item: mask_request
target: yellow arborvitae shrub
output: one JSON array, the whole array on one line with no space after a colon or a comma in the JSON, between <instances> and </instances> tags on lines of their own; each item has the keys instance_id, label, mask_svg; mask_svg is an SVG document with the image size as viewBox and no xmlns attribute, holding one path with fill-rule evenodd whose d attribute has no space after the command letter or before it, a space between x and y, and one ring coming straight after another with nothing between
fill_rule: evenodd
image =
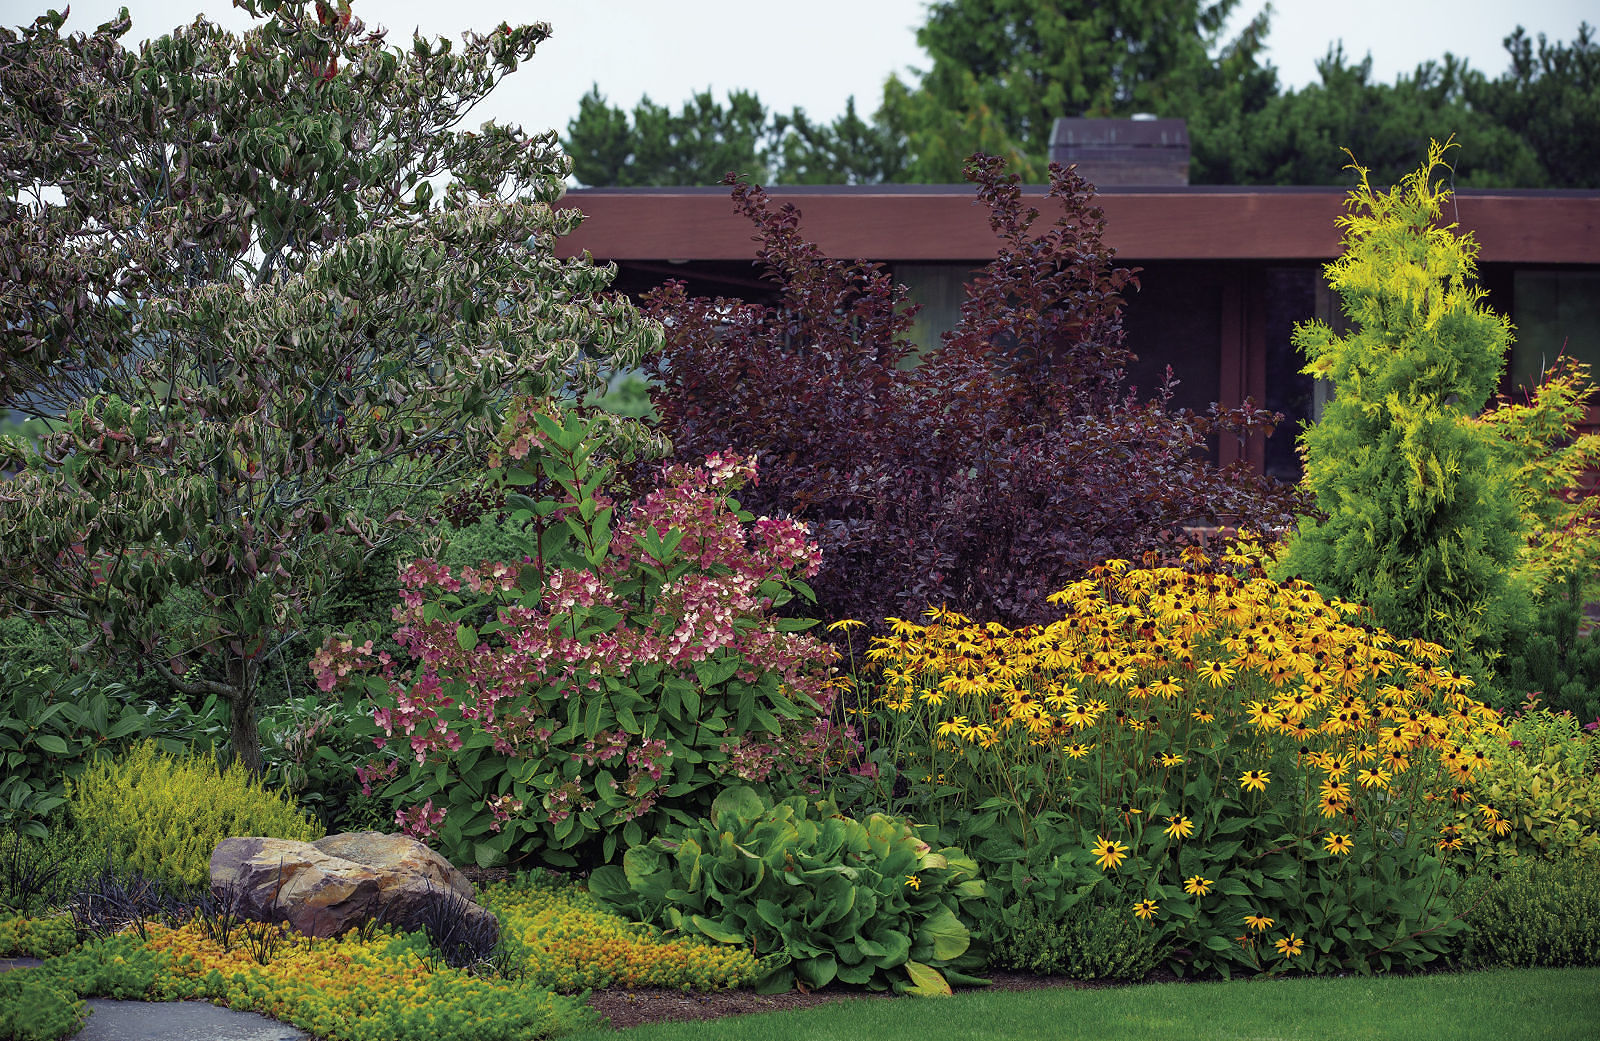
<instances>
[{"instance_id":1,"label":"yellow arborvitae shrub","mask_svg":"<svg viewBox=\"0 0 1600 1041\"><path fill-rule=\"evenodd\" d=\"M261 836L310 841L322 837L321 825L299 811L291 797L267 790L236 761L221 770L213 755L175 757L162 752L154 742L145 742L117 758L97 760L71 785L70 808L83 840L106 848L114 860L146 874L193 886L208 882L210 854L223 839L236 836Z\"/></svg>"}]
</instances>

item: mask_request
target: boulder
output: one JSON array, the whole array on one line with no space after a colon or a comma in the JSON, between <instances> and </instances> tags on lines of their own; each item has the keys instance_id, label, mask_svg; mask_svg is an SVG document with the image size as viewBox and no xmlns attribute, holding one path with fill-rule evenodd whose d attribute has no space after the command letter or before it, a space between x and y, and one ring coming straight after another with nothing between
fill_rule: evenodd
<instances>
[{"instance_id":1,"label":"boulder","mask_svg":"<svg viewBox=\"0 0 1600 1041\"><path fill-rule=\"evenodd\" d=\"M228 894L240 916L257 921L283 921L304 934L322 937L338 935L374 917L408 931L421 929L431 916L436 924L453 918L455 931L492 939L498 929L493 913L473 902L474 891L470 882L441 856L408 836L366 832L329 836L314 843L263 837L228 838L218 845L209 860L212 890Z\"/></svg>"}]
</instances>

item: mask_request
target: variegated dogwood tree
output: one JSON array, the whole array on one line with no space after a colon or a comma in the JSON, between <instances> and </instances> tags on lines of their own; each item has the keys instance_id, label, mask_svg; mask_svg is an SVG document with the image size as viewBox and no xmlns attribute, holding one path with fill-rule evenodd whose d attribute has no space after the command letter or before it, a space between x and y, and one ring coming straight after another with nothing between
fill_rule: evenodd
<instances>
[{"instance_id":1,"label":"variegated dogwood tree","mask_svg":"<svg viewBox=\"0 0 1600 1041\"><path fill-rule=\"evenodd\" d=\"M557 206L569 165L554 136L491 123L462 130L465 114L551 34L544 23L392 47L340 1L238 0L259 23L240 38L202 19L132 50L122 45L129 13L88 33L69 33L55 11L0 37L0 346L0 408L42 421L45 434L0 445L0 575L2 607L46 619L75 619L92 634L84 653L156 669L177 693L222 696L231 706L232 748L253 770L261 766L256 713L262 667L329 587L410 525L422 497L479 465L509 393L582 394L613 368L632 365L658 345L660 332L610 289L609 269L555 256L553 243L581 218ZM199 591L203 610L179 632L158 622L161 605L182 589Z\"/></svg>"}]
</instances>

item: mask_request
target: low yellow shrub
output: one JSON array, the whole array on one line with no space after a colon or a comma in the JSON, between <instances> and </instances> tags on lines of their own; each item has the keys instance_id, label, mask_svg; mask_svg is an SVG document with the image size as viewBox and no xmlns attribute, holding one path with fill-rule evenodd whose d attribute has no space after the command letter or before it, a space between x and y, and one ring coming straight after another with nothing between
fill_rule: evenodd
<instances>
[{"instance_id":1,"label":"low yellow shrub","mask_svg":"<svg viewBox=\"0 0 1600 1041\"><path fill-rule=\"evenodd\" d=\"M212 755L175 757L162 752L154 742L144 742L115 760L98 759L71 785L69 806L81 838L95 847L105 847L114 859L148 875L187 885L202 885L208 881L210 855L220 841L231 836L261 836L310 841L322 836L321 826L298 810L292 799L266 789L236 761L222 771Z\"/></svg>"}]
</instances>

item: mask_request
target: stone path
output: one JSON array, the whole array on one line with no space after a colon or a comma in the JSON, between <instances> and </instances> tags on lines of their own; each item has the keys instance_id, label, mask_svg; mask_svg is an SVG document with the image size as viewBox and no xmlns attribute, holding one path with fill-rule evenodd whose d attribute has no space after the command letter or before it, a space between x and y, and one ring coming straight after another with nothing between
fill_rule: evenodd
<instances>
[{"instance_id":1,"label":"stone path","mask_svg":"<svg viewBox=\"0 0 1600 1041\"><path fill-rule=\"evenodd\" d=\"M201 1002L153 1002L123 1001L95 998L86 1000L90 1013L82 1030L73 1037L74 1041L310 1041L311 1036L294 1027L255 1013L241 1012ZM0 971L41 964L36 958L0 958Z\"/></svg>"}]
</instances>

